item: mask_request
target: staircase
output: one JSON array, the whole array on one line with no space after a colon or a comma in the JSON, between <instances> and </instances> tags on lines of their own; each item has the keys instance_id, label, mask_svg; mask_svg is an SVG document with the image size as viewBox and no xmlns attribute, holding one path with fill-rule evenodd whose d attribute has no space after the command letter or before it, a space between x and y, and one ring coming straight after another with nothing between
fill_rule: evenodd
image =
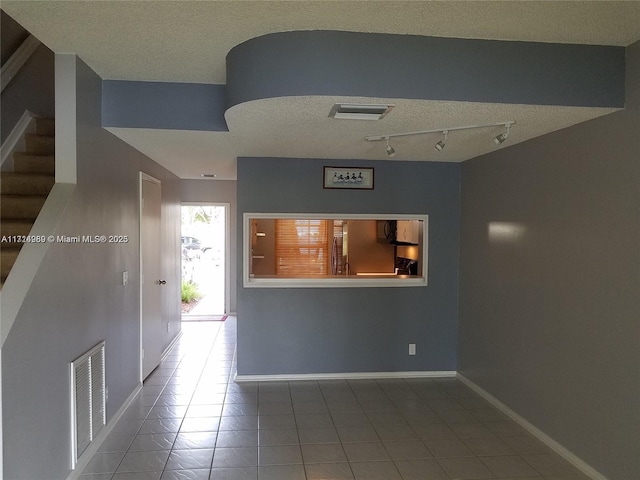
<instances>
[{"instance_id":1,"label":"staircase","mask_svg":"<svg viewBox=\"0 0 640 480\"><path fill-rule=\"evenodd\" d=\"M55 124L54 119L36 118L36 133L30 134L25 134L25 152L13 152L14 167L12 172L1 172L0 177L0 288L4 283L23 245L22 238L28 236L31 229L55 182Z\"/></svg>"}]
</instances>

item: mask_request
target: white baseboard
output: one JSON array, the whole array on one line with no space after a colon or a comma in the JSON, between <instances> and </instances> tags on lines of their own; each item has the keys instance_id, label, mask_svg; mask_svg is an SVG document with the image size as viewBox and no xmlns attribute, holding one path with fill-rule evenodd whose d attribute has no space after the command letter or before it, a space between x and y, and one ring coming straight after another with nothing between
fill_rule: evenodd
<instances>
[{"instance_id":1,"label":"white baseboard","mask_svg":"<svg viewBox=\"0 0 640 480\"><path fill-rule=\"evenodd\" d=\"M506 415L516 422L539 440L574 466L583 473L593 480L608 480L607 478L570 451L560 444L512 410L496 398L479 386L459 373L457 373L457 378Z\"/></svg>"},{"instance_id":2,"label":"white baseboard","mask_svg":"<svg viewBox=\"0 0 640 480\"><path fill-rule=\"evenodd\" d=\"M139 384L112 418L99 433L83 453L81 457L76 464L75 469L71 471L66 480L78 480L81 474L107 437L121 418L126 410L131 404L142 388L142 384Z\"/></svg>"},{"instance_id":3,"label":"white baseboard","mask_svg":"<svg viewBox=\"0 0 640 480\"><path fill-rule=\"evenodd\" d=\"M166 357L177 342L182 336L183 334L182 329L172 340L162 353L160 363L165 360Z\"/></svg>"},{"instance_id":4,"label":"white baseboard","mask_svg":"<svg viewBox=\"0 0 640 480\"><path fill-rule=\"evenodd\" d=\"M456 377L456 371L409 371L407 372L359 372L337 373L290 374L264 375L235 375L235 383L249 382L300 381L335 380L378 379L428 378Z\"/></svg>"}]
</instances>

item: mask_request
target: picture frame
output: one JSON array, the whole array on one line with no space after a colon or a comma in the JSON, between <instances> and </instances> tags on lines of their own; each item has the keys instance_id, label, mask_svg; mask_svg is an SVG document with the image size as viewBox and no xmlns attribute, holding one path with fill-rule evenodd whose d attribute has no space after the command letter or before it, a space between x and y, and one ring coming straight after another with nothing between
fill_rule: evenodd
<instances>
[{"instance_id":1,"label":"picture frame","mask_svg":"<svg viewBox=\"0 0 640 480\"><path fill-rule=\"evenodd\" d=\"M323 189L349 189L374 190L374 168L342 167L337 167L325 166L323 170Z\"/></svg>"}]
</instances>

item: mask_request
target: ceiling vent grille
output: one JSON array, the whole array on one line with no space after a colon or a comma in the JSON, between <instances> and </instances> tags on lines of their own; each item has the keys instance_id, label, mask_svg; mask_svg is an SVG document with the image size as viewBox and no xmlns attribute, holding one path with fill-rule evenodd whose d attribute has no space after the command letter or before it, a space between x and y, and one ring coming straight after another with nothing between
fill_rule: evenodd
<instances>
[{"instance_id":1,"label":"ceiling vent grille","mask_svg":"<svg viewBox=\"0 0 640 480\"><path fill-rule=\"evenodd\" d=\"M329 114L330 119L331 118L353 120L380 120L390 112L395 106L390 104L334 104Z\"/></svg>"}]
</instances>

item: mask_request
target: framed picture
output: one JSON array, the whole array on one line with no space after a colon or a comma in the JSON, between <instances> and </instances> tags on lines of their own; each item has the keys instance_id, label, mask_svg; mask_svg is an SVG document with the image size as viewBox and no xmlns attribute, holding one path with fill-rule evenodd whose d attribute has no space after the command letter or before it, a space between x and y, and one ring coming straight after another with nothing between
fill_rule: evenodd
<instances>
[{"instance_id":1,"label":"framed picture","mask_svg":"<svg viewBox=\"0 0 640 480\"><path fill-rule=\"evenodd\" d=\"M374 168L328 167L324 166L324 176L323 187L326 189L365 189L372 190L374 187Z\"/></svg>"}]
</instances>

